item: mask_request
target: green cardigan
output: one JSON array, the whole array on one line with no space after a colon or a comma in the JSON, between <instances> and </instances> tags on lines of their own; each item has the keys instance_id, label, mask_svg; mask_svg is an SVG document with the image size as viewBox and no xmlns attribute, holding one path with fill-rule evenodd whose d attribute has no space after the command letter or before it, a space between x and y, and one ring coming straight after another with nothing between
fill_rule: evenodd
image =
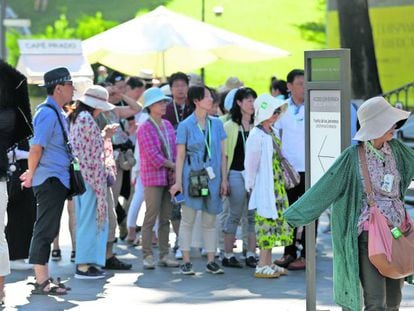
<instances>
[{"instance_id":1,"label":"green cardigan","mask_svg":"<svg viewBox=\"0 0 414 311\"><path fill-rule=\"evenodd\" d=\"M360 293L358 241L358 220L362 206L363 192L363 187L359 170L358 150L356 146L351 146L344 151L330 168L313 187L308 190L302 197L284 212L284 216L290 225L296 227L308 224L318 218L323 211L332 205L332 214L331 218L333 250L333 270L334 298L337 304L355 311L360 310L362 301ZM395 158L398 170L401 174L400 195L402 200L407 189L414 175L414 151L397 140L393 140L389 142Z\"/></svg>"}]
</instances>

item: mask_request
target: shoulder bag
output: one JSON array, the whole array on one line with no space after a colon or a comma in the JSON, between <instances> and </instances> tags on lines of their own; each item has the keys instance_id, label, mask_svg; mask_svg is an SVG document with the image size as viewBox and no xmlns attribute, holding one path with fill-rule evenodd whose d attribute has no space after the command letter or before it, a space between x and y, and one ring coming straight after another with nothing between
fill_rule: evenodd
<instances>
[{"instance_id":1,"label":"shoulder bag","mask_svg":"<svg viewBox=\"0 0 414 311\"><path fill-rule=\"evenodd\" d=\"M412 222L407 212L405 212L405 219L402 227L394 227L389 225L386 218L380 212L375 201L367 165L364 148L361 144L358 148L365 185L365 191L367 198L370 211L369 221L368 242L368 256L370 261L378 270L383 276L394 279L400 279L410 275L414 274L414 231L412 227Z\"/></svg>"},{"instance_id":2,"label":"shoulder bag","mask_svg":"<svg viewBox=\"0 0 414 311\"><path fill-rule=\"evenodd\" d=\"M272 138L274 147L277 153L280 160L281 168L283 175L286 189L291 189L299 185L300 181L300 175L293 167L290 163L283 155L281 151L280 147L275 140L272 133Z\"/></svg>"},{"instance_id":3,"label":"shoulder bag","mask_svg":"<svg viewBox=\"0 0 414 311\"><path fill-rule=\"evenodd\" d=\"M75 196L83 194L86 190L85 183L82 175L80 169L79 161L73 154L71 145L61 119L59 113L52 105L47 104L44 106L51 108L55 112L61 128L68 155L69 155L70 161L69 171L70 177L70 188L68 192L68 200Z\"/></svg>"}]
</instances>

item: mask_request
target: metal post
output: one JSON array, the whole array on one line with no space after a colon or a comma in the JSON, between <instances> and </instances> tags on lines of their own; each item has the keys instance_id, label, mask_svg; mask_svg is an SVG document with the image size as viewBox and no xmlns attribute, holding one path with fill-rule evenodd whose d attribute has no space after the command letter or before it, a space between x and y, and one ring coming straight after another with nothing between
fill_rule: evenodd
<instances>
[{"instance_id":1,"label":"metal post","mask_svg":"<svg viewBox=\"0 0 414 311\"><path fill-rule=\"evenodd\" d=\"M6 26L4 25L4 21L6 17L6 14L7 0L2 0L1 4L0 13L0 58L4 60L6 60Z\"/></svg>"},{"instance_id":2,"label":"metal post","mask_svg":"<svg viewBox=\"0 0 414 311\"><path fill-rule=\"evenodd\" d=\"M201 17L202 22L205 22L205 0L202 0L202 4ZM201 79L204 84L205 71L204 68L205 67L201 68L200 73Z\"/></svg>"},{"instance_id":3,"label":"metal post","mask_svg":"<svg viewBox=\"0 0 414 311\"><path fill-rule=\"evenodd\" d=\"M307 283L306 292L306 311L316 311L316 261L315 256L316 258L315 243L315 222L313 222L306 226L305 238L306 240L306 279Z\"/></svg>"}]
</instances>

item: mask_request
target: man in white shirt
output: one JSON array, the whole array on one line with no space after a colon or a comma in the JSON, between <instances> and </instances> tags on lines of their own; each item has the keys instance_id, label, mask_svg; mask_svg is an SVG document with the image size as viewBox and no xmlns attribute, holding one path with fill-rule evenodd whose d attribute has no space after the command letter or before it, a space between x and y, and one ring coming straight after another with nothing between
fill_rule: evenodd
<instances>
[{"instance_id":1,"label":"man in white shirt","mask_svg":"<svg viewBox=\"0 0 414 311\"><path fill-rule=\"evenodd\" d=\"M288 104L288 109L275 126L276 131L282 142L282 151L284 155L291 164L299 173L301 177L301 183L294 188L287 190L288 199L291 206L305 191L305 123L304 100L304 71L300 69L295 69L287 74L287 86L291 97L287 100ZM300 270L305 269L305 231L301 227L294 230L294 239L293 244L285 247L284 254L282 258L273 262L277 265L292 270Z\"/></svg>"}]
</instances>

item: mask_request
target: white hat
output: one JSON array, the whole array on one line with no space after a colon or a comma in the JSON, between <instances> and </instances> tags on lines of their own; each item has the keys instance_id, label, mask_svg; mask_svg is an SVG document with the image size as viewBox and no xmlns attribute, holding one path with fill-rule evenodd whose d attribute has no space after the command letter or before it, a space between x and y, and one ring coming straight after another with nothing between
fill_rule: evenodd
<instances>
[{"instance_id":1,"label":"white hat","mask_svg":"<svg viewBox=\"0 0 414 311\"><path fill-rule=\"evenodd\" d=\"M227 94L224 101L224 108L228 111L230 111L233 105L235 95L238 89L236 88L232 89L227 93Z\"/></svg>"},{"instance_id":2,"label":"white hat","mask_svg":"<svg viewBox=\"0 0 414 311\"><path fill-rule=\"evenodd\" d=\"M84 94L79 98L79 102L80 101L86 105L96 109L100 109L104 111L108 111L113 109L116 107L115 106L109 103L108 100L109 95L107 90L103 87L98 85L93 85L87 89L86 90Z\"/></svg>"},{"instance_id":3,"label":"white hat","mask_svg":"<svg viewBox=\"0 0 414 311\"><path fill-rule=\"evenodd\" d=\"M166 84L161 87L160 88L162 91L164 95L168 96L172 96L171 89L169 85L170 84Z\"/></svg>"},{"instance_id":4,"label":"white hat","mask_svg":"<svg viewBox=\"0 0 414 311\"><path fill-rule=\"evenodd\" d=\"M93 82L90 78L84 77L75 77L72 79L74 88L73 101L75 101L77 100L85 93L86 89L92 86L93 86Z\"/></svg>"},{"instance_id":5,"label":"white hat","mask_svg":"<svg viewBox=\"0 0 414 311\"><path fill-rule=\"evenodd\" d=\"M154 77L153 70L149 69L141 69L138 74L137 76L142 79L145 80L152 80Z\"/></svg>"},{"instance_id":6,"label":"white hat","mask_svg":"<svg viewBox=\"0 0 414 311\"><path fill-rule=\"evenodd\" d=\"M272 117L276 109L285 105L286 105L286 102L280 99L278 99L266 93L267 94L262 94L257 97L254 102L255 114L254 124L255 126Z\"/></svg>"},{"instance_id":7,"label":"white hat","mask_svg":"<svg viewBox=\"0 0 414 311\"><path fill-rule=\"evenodd\" d=\"M409 117L410 113L406 111L392 107L383 97L374 97L365 101L360 107L357 112L358 119L360 124L360 128L356 134L353 140L366 141L379 138L392 128L394 124Z\"/></svg>"},{"instance_id":8,"label":"white hat","mask_svg":"<svg viewBox=\"0 0 414 311\"><path fill-rule=\"evenodd\" d=\"M190 73L187 75L189 79L189 86L202 86L203 84L203 82L200 75L194 73Z\"/></svg>"}]
</instances>

